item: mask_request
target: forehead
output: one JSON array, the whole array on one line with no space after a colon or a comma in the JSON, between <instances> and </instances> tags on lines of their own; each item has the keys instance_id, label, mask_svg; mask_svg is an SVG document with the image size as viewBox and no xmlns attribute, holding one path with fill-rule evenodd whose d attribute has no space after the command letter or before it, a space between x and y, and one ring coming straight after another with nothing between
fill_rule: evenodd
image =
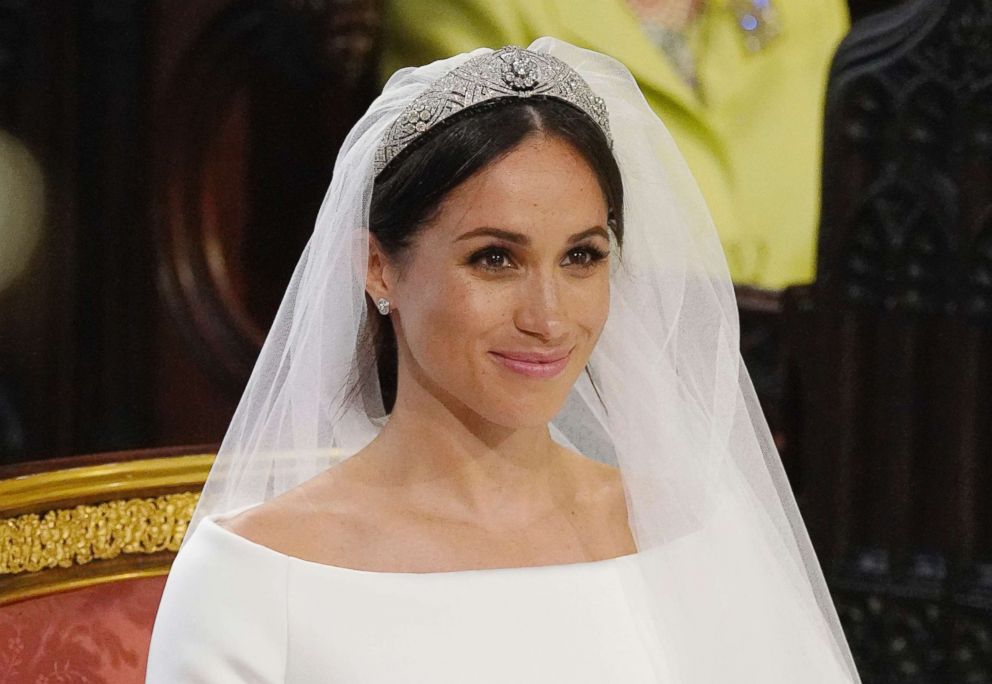
<instances>
[{"instance_id":1,"label":"forehead","mask_svg":"<svg viewBox=\"0 0 992 684\"><path fill-rule=\"evenodd\" d=\"M583 156L570 144L554 137L537 134L528 137L507 154L486 167L450 192L441 205L431 226L453 238L460 234L482 226L508 229L535 237L568 234L597 225L606 226L607 204L596 175Z\"/></svg>"}]
</instances>

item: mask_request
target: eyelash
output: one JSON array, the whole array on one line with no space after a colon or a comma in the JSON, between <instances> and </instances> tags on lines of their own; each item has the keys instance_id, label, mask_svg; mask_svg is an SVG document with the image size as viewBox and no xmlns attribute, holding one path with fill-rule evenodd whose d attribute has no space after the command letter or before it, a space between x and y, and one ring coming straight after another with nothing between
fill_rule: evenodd
<instances>
[{"instance_id":1,"label":"eyelash","mask_svg":"<svg viewBox=\"0 0 992 684\"><path fill-rule=\"evenodd\" d=\"M503 266L492 266L484 263L484 259L493 255L504 255L509 257L509 252L506 248L500 247L488 247L475 252L469 259L469 263L476 264L484 270L491 272L496 272L504 270L509 267ZM571 247L565 255L571 255L577 252L583 252L588 254L588 262L576 264L580 267L584 269L593 267L597 263L608 257L610 253L590 244Z\"/></svg>"}]
</instances>

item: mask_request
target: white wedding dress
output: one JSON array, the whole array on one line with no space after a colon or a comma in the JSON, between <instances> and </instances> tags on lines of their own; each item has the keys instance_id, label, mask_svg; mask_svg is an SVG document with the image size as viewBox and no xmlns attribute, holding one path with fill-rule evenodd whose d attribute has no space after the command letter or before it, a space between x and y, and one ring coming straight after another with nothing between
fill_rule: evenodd
<instances>
[{"instance_id":1,"label":"white wedding dress","mask_svg":"<svg viewBox=\"0 0 992 684\"><path fill-rule=\"evenodd\" d=\"M245 539L217 524L218 516L205 518L177 557L167 583L153 632L146 681L152 683L338 682L348 684L465 684L638 683L657 682L651 662L650 632L637 608L643 601L629 600L624 591L624 573L636 572L634 554L606 560L545 566L422 573L376 572L325 565L292 557Z\"/></svg>"}]
</instances>

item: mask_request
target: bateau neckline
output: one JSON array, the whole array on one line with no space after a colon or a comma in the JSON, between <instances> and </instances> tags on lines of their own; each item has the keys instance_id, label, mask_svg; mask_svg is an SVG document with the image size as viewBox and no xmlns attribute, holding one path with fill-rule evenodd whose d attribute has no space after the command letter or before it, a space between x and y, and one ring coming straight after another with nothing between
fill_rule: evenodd
<instances>
[{"instance_id":1,"label":"bateau neckline","mask_svg":"<svg viewBox=\"0 0 992 684\"><path fill-rule=\"evenodd\" d=\"M528 566L518 566L418 572L373 570L352 568L308 560L279 551L241 536L218 523L218 519L223 520L239 511L205 517L200 523L201 527L205 525L224 536L259 552L263 552L294 563L335 573L403 578L422 577L446 577L488 574L541 573L559 570L593 570L611 567L616 564L626 562L640 555L640 551L609 558L589 561Z\"/></svg>"}]
</instances>

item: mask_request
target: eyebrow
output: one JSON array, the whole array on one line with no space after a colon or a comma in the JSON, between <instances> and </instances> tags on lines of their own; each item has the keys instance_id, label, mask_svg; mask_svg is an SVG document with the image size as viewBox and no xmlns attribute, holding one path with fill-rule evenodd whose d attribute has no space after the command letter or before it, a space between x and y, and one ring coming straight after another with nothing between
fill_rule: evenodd
<instances>
[{"instance_id":1,"label":"eyebrow","mask_svg":"<svg viewBox=\"0 0 992 684\"><path fill-rule=\"evenodd\" d=\"M521 233L490 227L480 227L464 233L454 240L455 242L480 236L489 236L496 237L523 246L528 246L532 243L530 237ZM592 235L600 235L609 242L609 235L605 228L598 226L593 227L572 235L568 239L568 243L572 244Z\"/></svg>"}]
</instances>

